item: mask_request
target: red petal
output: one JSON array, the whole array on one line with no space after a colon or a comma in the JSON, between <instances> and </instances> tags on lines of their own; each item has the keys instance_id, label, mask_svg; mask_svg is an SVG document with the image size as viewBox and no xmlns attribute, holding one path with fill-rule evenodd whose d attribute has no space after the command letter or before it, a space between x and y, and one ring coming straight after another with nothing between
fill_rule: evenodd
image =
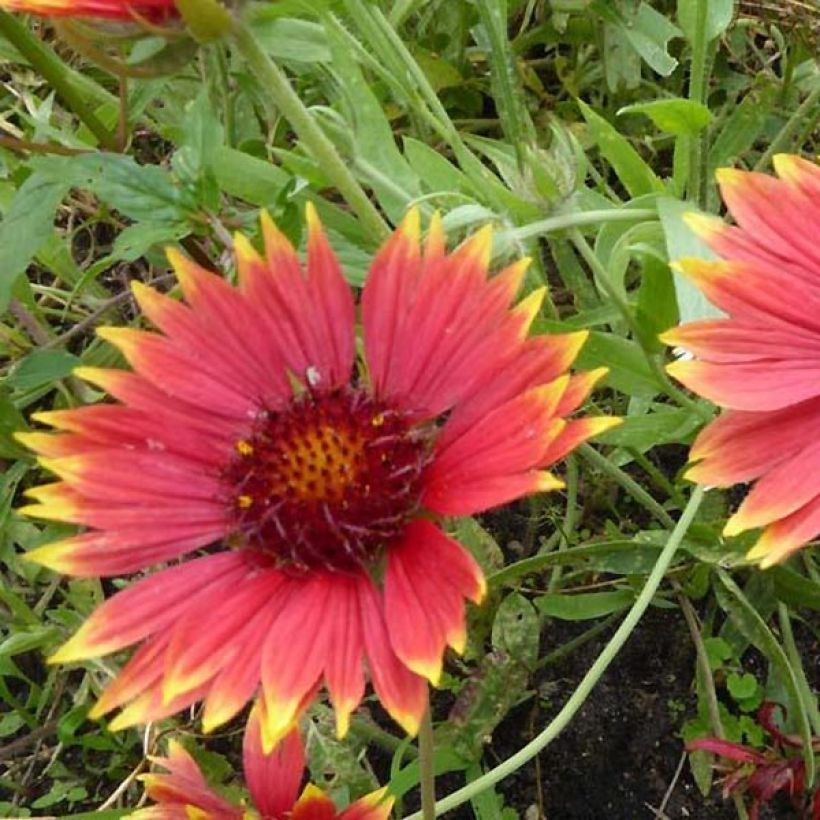
<instances>
[{"instance_id":1,"label":"red petal","mask_svg":"<svg viewBox=\"0 0 820 820\"><path fill-rule=\"evenodd\" d=\"M446 536L430 522L420 519L408 527L400 543L390 546L384 590L385 617L391 644L399 659L411 670L437 684L441 671L443 654L448 644L458 651L463 651L465 636L464 597L480 602L485 590L483 575L472 557L456 542Z\"/></svg>"},{"instance_id":2,"label":"red petal","mask_svg":"<svg viewBox=\"0 0 820 820\"><path fill-rule=\"evenodd\" d=\"M415 735L418 731L422 717L427 706L427 684L423 679L412 672L397 658L390 644L383 613L383 605L378 592L370 580L362 577L358 586L360 612L370 675L375 691L386 709L408 734Z\"/></svg>"},{"instance_id":3,"label":"red petal","mask_svg":"<svg viewBox=\"0 0 820 820\"><path fill-rule=\"evenodd\" d=\"M104 655L122 648L167 628L192 606L199 607L206 600L212 604L220 595L247 574L248 568L244 555L228 552L202 558L157 573L118 593L95 610L77 633L52 656L51 662L66 662Z\"/></svg>"},{"instance_id":4,"label":"red petal","mask_svg":"<svg viewBox=\"0 0 820 820\"><path fill-rule=\"evenodd\" d=\"M262 745L262 733L259 712L261 706L257 705L252 711L245 729L243 745L243 765L245 778L256 809L266 818L278 818L286 816L296 802L305 765L304 751L298 729L291 730L271 754L265 754Z\"/></svg>"}]
</instances>

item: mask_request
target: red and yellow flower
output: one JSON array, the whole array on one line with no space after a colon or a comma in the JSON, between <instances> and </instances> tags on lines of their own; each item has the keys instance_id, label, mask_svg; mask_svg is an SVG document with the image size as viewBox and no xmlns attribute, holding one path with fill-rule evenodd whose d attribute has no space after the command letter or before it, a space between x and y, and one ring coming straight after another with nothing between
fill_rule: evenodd
<instances>
[{"instance_id":1,"label":"red and yellow flower","mask_svg":"<svg viewBox=\"0 0 820 820\"><path fill-rule=\"evenodd\" d=\"M99 334L122 352L134 371L82 368L76 372L120 401L35 416L62 432L20 435L60 481L33 489L28 514L81 525L88 531L28 553L35 562L75 576L118 576L201 551L200 555L144 578L105 602L52 659L59 662L78 661L142 644L93 709L97 717L124 706L111 725L117 728L156 719L204 698L203 723L207 731L234 717L260 689L269 749L324 684L335 707L340 735L363 696L365 660L375 692L392 716L410 733L416 733L427 699L426 680L437 683L446 646L462 652L465 642L465 599L481 602L486 585L476 561L438 523L442 517L469 515L562 484L547 468L581 442L616 423L613 418L564 419L579 407L604 371L567 375L586 333L526 338L544 293L538 290L513 306L528 261L522 260L489 277L491 231L485 228L448 255L440 219L433 219L422 250L418 214L412 211L374 259L361 299L361 346L356 340L356 303L314 212L309 208L306 271L285 236L263 215L264 258L241 236L236 237L239 288L171 250L169 254L187 305L136 282L134 296L159 332L104 327Z\"/></svg>"},{"instance_id":2,"label":"red and yellow flower","mask_svg":"<svg viewBox=\"0 0 820 820\"><path fill-rule=\"evenodd\" d=\"M174 741L170 741L167 758L152 758L153 762L167 770L166 774L154 773L142 776L146 794L156 805L138 810L130 815L134 820L286 820L387 820L394 801L383 789L364 796L339 813L331 799L318 787L308 784L299 796L299 790L305 766L305 756L298 729L292 729L268 755L263 751L258 710L254 709L245 731L243 747L243 763L245 778L254 808L230 803L210 788L195 761L181 745Z\"/></svg>"},{"instance_id":3,"label":"red and yellow flower","mask_svg":"<svg viewBox=\"0 0 820 820\"><path fill-rule=\"evenodd\" d=\"M737 224L733 227L716 218L692 214L688 222L723 260L684 259L679 267L728 318L688 323L662 335L665 342L688 350L695 358L670 364L669 372L694 391L728 410L701 432L689 455L696 463L686 475L701 484L725 487L741 482L757 482L724 529L728 536L759 527L764 531L748 555L764 567L778 563L820 533L820 289L820 166L796 156L778 155L774 161L778 177L729 169L717 172L722 196Z\"/></svg>"},{"instance_id":4,"label":"red and yellow flower","mask_svg":"<svg viewBox=\"0 0 820 820\"><path fill-rule=\"evenodd\" d=\"M21 12L50 17L83 17L130 21L148 20L154 22L178 16L174 0L0 0L0 9L16 12Z\"/></svg>"}]
</instances>

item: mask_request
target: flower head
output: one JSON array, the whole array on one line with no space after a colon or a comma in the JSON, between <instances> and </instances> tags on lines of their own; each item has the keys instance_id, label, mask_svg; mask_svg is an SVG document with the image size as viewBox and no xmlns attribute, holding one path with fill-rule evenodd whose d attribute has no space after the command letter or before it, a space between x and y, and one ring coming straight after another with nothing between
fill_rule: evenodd
<instances>
[{"instance_id":1,"label":"flower head","mask_svg":"<svg viewBox=\"0 0 820 820\"><path fill-rule=\"evenodd\" d=\"M465 599L480 602L486 585L477 563L437 522L444 516L471 515L531 493L562 486L546 468L582 441L616 422L608 418L564 419L578 408L603 372L566 375L585 333L525 338L543 294L539 291L512 306L527 263L518 262L489 278L490 232L484 229L448 255L439 218L433 219L424 248L420 248L418 215L413 211L375 257L361 298L362 356L357 355L354 299L314 212L309 208L306 271L285 236L263 215L264 259L242 235L236 238L239 287L169 251L187 305L138 283L133 290L145 314L161 332L106 327L99 334L121 350L134 371L81 368L77 373L116 397L119 402L40 414L35 417L63 432L20 435L61 481L33 489L29 514L83 525L88 531L29 553L30 558L56 570L80 576L119 576L206 549L204 553L142 579L104 603L52 660L75 661L142 644L94 708L97 717L123 705L114 728L157 719L203 698L206 731L234 717L261 687L267 749L291 725L323 683L330 695L341 736L364 693L363 663L384 706L407 731L415 734L426 703L426 679L437 683L446 646L462 652L465 642Z\"/></svg>"},{"instance_id":2,"label":"flower head","mask_svg":"<svg viewBox=\"0 0 820 820\"><path fill-rule=\"evenodd\" d=\"M795 156L781 155L774 158L779 179L764 174L725 169L718 173L721 194L738 225L730 226L712 217L692 216L689 223L724 260L683 259L678 266L728 318L688 323L663 334L663 341L690 351L696 358L669 365L669 371L689 388L728 410L702 431L689 453L695 463L687 476L702 484L725 487L740 482L757 482L726 526L726 535L763 527L763 533L748 556L765 567L782 560L820 532L820 438L820 248L815 240L820 230L820 166Z\"/></svg>"},{"instance_id":3,"label":"flower head","mask_svg":"<svg viewBox=\"0 0 820 820\"><path fill-rule=\"evenodd\" d=\"M133 22L141 19L155 22L178 16L174 0L0 0L0 8L10 11L30 13L48 17L82 17L129 21Z\"/></svg>"},{"instance_id":4,"label":"flower head","mask_svg":"<svg viewBox=\"0 0 820 820\"><path fill-rule=\"evenodd\" d=\"M305 766L304 751L298 729L291 729L268 755L263 751L258 707L253 710L245 732L243 747L243 764L245 777L254 808L233 804L214 792L208 785L194 760L178 742L170 741L167 758L152 758L153 762L168 770L165 774L152 773L141 777L145 785L146 794L156 805L138 810L130 815L135 820L290 820L387 820L394 800L382 789L365 796L339 813L330 798L318 787L308 784L299 796L299 789Z\"/></svg>"}]
</instances>

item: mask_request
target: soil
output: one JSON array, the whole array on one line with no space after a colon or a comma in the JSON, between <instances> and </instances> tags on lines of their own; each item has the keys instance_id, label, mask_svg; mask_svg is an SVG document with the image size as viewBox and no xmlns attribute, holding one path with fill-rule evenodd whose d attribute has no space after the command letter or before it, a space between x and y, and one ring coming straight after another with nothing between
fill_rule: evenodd
<instances>
[{"instance_id":1,"label":"soil","mask_svg":"<svg viewBox=\"0 0 820 820\"><path fill-rule=\"evenodd\" d=\"M681 763L684 746L677 733L683 720L695 712L695 700L691 688L696 657L682 616L677 610L648 610L640 625L567 729L535 760L496 787L498 792L523 820L712 820L737 820L734 804L722 800L718 786L705 799L696 787L687 762ZM512 711L496 730L484 759L502 761L526 744L556 714L609 638L605 634L541 673L534 683L550 695L535 706L532 701ZM550 644L557 645L570 639L583 629L555 621L548 632ZM789 820L796 816L787 803L761 811L760 820ZM459 776L444 776L437 782L441 796L464 784ZM472 820L476 815L469 805L447 814L453 820Z\"/></svg>"}]
</instances>

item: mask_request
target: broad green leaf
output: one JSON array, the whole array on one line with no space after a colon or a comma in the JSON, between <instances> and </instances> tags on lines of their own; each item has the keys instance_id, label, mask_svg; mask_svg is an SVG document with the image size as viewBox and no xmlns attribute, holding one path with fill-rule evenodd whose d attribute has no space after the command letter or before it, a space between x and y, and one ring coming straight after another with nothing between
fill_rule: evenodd
<instances>
[{"instance_id":1,"label":"broad green leaf","mask_svg":"<svg viewBox=\"0 0 820 820\"><path fill-rule=\"evenodd\" d=\"M663 192L664 185L651 168L640 156L625 138L612 125L583 102L579 100L578 105L587 123L591 135L603 156L610 164L618 177L631 196L635 197L654 192Z\"/></svg>"},{"instance_id":2,"label":"broad green leaf","mask_svg":"<svg viewBox=\"0 0 820 820\"><path fill-rule=\"evenodd\" d=\"M80 359L67 351L57 350L44 350L33 352L22 358L5 382L10 387L22 390L34 389L70 375L73 369L81 364Z\"/></svg>"},{"instance_id":3,"label":"broad green leaf","mask_svg":"<svg viewBox=\"0 0 820 820\"><path fill-rule=\"evenodd\" d=\"M668 197L662 197L658 199L657 205L666 240L668 256L671 262L689 256L715 260L715 255L684 222L683 217L687 212L696 210L693 205ZM711 304L701 292L680 273L674 271L674 277L680 321L685 322L699 319L720 317L724 315L720 310Z\"/></svg>"},{"instance_id":4,"label":"broad green leaf","mask_svg":"<svg viewBox=\"0 0 820 820\"><path fill-rule=\"evenodd\" d=\"M592 331L579 356L577 364L582 369L604 366L610 368L606 378L606 382L627 395L651 398L661 392L663 386L649 365L643 352L637 343L614 334Z\"/></svg>"},{"instance_id":5,"label":"broad green leaf","mask_svg":"<svg viewBox=\"0 0 820 820\"><path fill-rule=\"evenodd\" d=\"M707 107L698 102L682 98L675 97L646 102L636 103L623 107L617 111L618 115L637 113L647 115L661 131L676 135L698 133L707 127L712 120L712 115Z\"/></svg>"},{"instance_id":6,"label":"broad green leaf","mask_svg":"<svg viewBox=\"0 0 820 820\"><path fill-rule=\"evenodd\" d=\"M70 180L48 177L34 172L21 186L14 197L0 225L0 312L5 311L11 296L14 281L23 273L36 254L52 235L56 209L67 193L71 185Z\"/></svg>"},{"instance_id":7,"label":"broad green leaf","mask_svg":"<svg viewBox=\"0 0 820 820\"><path fill-rule=\"evenodd\" d=\"M615 590L615 591L592 593L550 593L536 597L534 601L539 610L543 615L569 621L575 621L596 619L627 608L634 602L635 596L631 590Z\"/></svg>"},{"instance_id":8,"label":"broad green leaf","mask_svg":"<svg viewBox=\"0 0 820 820\"><path fill-rule=\"evenodd\" d=\"M633 416L626 416L618 427L606 432L596 439L602 443L617 446L634 448L642 452L664 443L685 442L689 437L701 424L701 420L689 410L669 408L665 405L666 410L659 408L654 412Z\"/></svg>"},{"instance_id":9,"label":"broad green leaf","mask_svg":"<svg viewBox=\"0 0 820 820\"><path fill-rule=\"evenodd\" d=\"M731 22L734 14L734 0L677 0L677 16L680 27L689 42L693 44L698 36L698 27L699 15L703 15L703 23L702 28L705 40L709 42L722 34L727 28Z\"/></svg>"}]
</instances>

